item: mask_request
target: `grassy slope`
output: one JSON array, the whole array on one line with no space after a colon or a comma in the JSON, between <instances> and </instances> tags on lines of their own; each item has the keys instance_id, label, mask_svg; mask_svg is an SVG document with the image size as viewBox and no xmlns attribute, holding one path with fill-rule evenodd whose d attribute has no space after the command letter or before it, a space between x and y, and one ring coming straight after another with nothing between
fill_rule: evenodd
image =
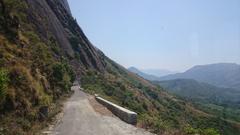
<instances>
[{"instance_id":1,"label":"grassy slope","mask_svg":"<svg viewBox=\"0 0 240 135\"><path fill-rule=\"evenodd\" d=\"M157 81L153 83L158 84L162 86L168 90L170 92L180 96L186 98L193 100L204 101L211 103L221 104L235 107L239 106L240 98L239 100L240 94L240 92L237 90L229 88L222 88L218 87L205 83L198 82L194 80L188 79L178 79L174 80L162 81L159 82Z\"/></svg>"},{"instance_id":2,"label":"grassy slope","mask_svg":"<svg viewBox=\"0 0 240 135\"><path fill-rule=\"evenodd\" d=\"M89 71L82 79L82 84L86 91L92 93L97 93L110 100L120 105L128 108L131 110L135 111L139 114L139 118L138 125L142 127L146 128L153 132L157 133L174 134L174 133L181 134L192 134L196 133L207 134L218 134L214 132L217 130L222 134L227 135L236 135L240 133L239 129L238 124L236 124L224 121L223 119L217 116L211 115L195 108L192 104L179 99L169 94L159 87L154 86L141 78L135 75L130 73L117 64L106 58L107 64L107 72L103 74L92 71Z\"/></svg>"},{"instance_id":3,"label":"grassy slope","mask_svg":"<svg viewBox=\"0 0 240 135\"><path fill-rule=\"evenodd\" d=\"M164 87L168 91L174 94L189 100L195 102L196 107L197 107L205 112L212 114L216 116L222 117L225 119L237 122L240 122L240 118L239 111L240 113L239 104L239 97L240 92L237 90L226 88L220 88L204 83L200 83L194 80L184 79L178 79L174 80L164 81L158 82L154 82Z\"/></svg>"},{"instance_id":4,"label":"grassy slope","mask_svg":"<svg viewBox=\"0 0 240 135\"><path fill-rule=\"evenodd\" d=\"M6 75L0 75L0 80L4 80L4 76L6 81L1 81L0 84L5 87L0 89L0 134L33 134L34 130L41 128L42 124L45 119L40 114L39 109L44 106L48 106L49 110L48 116L51 117L59 111L59 107L56 105L60 98L69 93L69 88L74 78L72 70L67 61L64 57L56 57L56 50L58 50L58 46L50 40L47 42L43 42L39 37L32 25L28 22L26 14L27 5L24 1L14 0L1 0L0 23L1 23L0 32L0 71Z\"/></svg>"},{"instance_id":5,"label":"grassy slope","mask_svg":"<svg viewBox=\"0 0 240 135\"><path fill-rule=\"evenodd\" d=\"M64 56L60 50L59 45L49 36L46 42L40 39L33 26L27 19L26 12L27 6L23 0L3 0L6 8L4 12L0 11L0 44L0 67L1 71L0 80L5 80L0 82L1 97L0 106L0 134L33 134L34 129L39 129L39 124L42 122L39 116L39 108L43 106L49 106L50 110L49 116L53 115L56 110L56 102L64 95L68 92L72 80L73 82L73 74L71 67L68 63L68 59L61 56ZM83 87L90 93L98 93L118 104L126 107L139 113L139 126L146 128L153 132L170 134L177 133L185 133L192 134L199 131L203 134L216 133L211 128L219 129L221 133L234 135L239 133L239 127L237 128L233 125L218 118L207 114L194 108L191 104L170 95L161 89L156 87L139 77L128 72L120 66L103 56L103 58L107 64L105 68L105 72L99 72L93 68L87 72L82 78Z\"/></svg>"}]
</instances>

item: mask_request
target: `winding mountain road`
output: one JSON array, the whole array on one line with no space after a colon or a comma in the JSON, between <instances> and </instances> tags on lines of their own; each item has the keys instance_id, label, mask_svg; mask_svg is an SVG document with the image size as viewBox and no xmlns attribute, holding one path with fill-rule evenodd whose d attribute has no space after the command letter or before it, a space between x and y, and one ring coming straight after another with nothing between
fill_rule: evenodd
<instances>
[{"instance_id":1,"label":"winding mountain road","mask_svg":"<svg viewBox=\"0 0 240 135\"><path fill-rule=\"evenodd\" d=\"M73 91L74 89L74 93L70 99L65 103L63 112L63 116L59 123L55 126L54 127L48 134L55 135L154 135L142 129L137 128L132 125L126 123L115 117L108 116L102 115L94 110L90 103L89 102L88 97L85 93L81 91L79 85L71 87Z\"/></svg>"}]
</instances>

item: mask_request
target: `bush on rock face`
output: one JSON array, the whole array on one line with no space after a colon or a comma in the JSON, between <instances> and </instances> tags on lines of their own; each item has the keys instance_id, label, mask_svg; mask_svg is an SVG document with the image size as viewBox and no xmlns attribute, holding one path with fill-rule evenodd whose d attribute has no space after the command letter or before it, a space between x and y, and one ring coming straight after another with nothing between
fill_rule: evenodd
<instances>
[{"instance_id":1,"label":"bush on rock face","mask_svg":"<svg viewBox=\"0 0 240 135\"><path fill-rule=\"evenodd\" d=\"M4 101L6 94L6 89L8 85L9 78L8 77L8 72L6 70L2 69L0 69L0 104Z\"/></svg>"}]
</instances>

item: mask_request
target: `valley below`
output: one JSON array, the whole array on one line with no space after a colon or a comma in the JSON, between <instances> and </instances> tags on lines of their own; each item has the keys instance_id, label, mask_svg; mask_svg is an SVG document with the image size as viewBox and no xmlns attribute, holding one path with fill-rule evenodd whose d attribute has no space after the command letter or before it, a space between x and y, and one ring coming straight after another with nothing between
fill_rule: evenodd
<instances>
[{"instance_id":1,"label":"valley below","mask_svg":"<svg viewBox=\"0 0 240 135\"><path fill-rule=\"evenodd\" d=\"M76 135L149 135L157 134L158 135L240 135L240 113L239 98L240 94L239 90L240 84L240 66L232 63L226 63L196 66L183 73L178 73L167 71L162 71L165 76L158 77L144 73L133 68L134 72L125 68L105 55L102 51L92 44L85 34L72 14L67 0L0 0L0 135L33 135L37 134ZM105 99L125 108L138 113L138 120L135 126L127 124L116 117L108 110L95 102L92 98L93 94L97 94ZM43 130L51 123L54 117L61 113L57 123L50 126L50 129ZM76 79L81 85L83 91L80 90L79 86L72 86ZM70 91L72 87L74 91Z\"/></svg>"}]
</instances>

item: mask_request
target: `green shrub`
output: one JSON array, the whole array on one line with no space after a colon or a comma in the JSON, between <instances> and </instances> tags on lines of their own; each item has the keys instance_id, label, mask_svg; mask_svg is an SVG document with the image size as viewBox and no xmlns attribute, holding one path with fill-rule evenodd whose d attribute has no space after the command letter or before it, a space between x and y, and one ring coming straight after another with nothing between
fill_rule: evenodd
<instances>
[{"instance_id":1,"label":"green shrub","mask_svg":"<svg viewBox=\"0 0 240 135\"><path fill-rule=\"evenodd\" d=\"M69 40L72 47L75 51L79 51L80 50L79 46L80 42L78 38L76 37L71 37Z\"/></svg>"},{"instance_id":2,"label":"green shrub","mask_svg":"<svg viewBox=\"0 0 240 135\"><path fill-rule=\"evenodd\" d=\"M46 95L42 95L40 98L40 105L45 106L47 106L51 104L52 102L52 98L50 96Z\"/></svg>"},{"instance_id":3,"label":"green shrub","mask_svg":"<svg viewBox=\"0 0 240 135\"><path fill-rule=\"evenodd\" d=\"M2 69L0 69L0 103L4 101L6 94L6 89L8 85L9 80L8 73L6 70Z\"/></svg>"},{"instance_id":4,"label":"green shrub","mask_svg":"<svg viewBox=\"0 0 240 135\"><path fill-rule=\"evenodd\" d=\"M62 81L63 79L64 74L65 70L64 65L60 63L55 63L57 64L53 65L53 77L54 77L56 81Z\"/></svg>"},{"instance_id":5,"label":"green shrub","mask_svg":"<svg viewBox=\"0 0 240 135\"><path fill-rule=\"evenodd\" d=\"M28 7L26 2L17 0L3 0L4 3L6 7L6 11L12 15L10 16L17 16L18 20L21 21L25 21L26 19L26 14L24 13L27 8ZM19 4L16 4L17 3Z\"/></svg>"},{"instance_id":6,"label":"green shrub","mask_svg":"<svg viewBox=\"0 0 240 135\"><path fill-rule=\"evenodd\" d=\"M75 74L73 70L66 62L62 61L63 62L57 62L57 63L53 65L52 69L53 69L52 77L54 78L55 83L56 83L65 90L67 91L69 90L72 83L75 79Z\"/></svg>"},{"instance_id":7,"label":"green shrub","mask_svg":"<svg viewBox=\"0 0 240 135\"><path fill-rule=\"evenodd\" d=\"M188 135L193 135L198 134L199 131L198 130L194 128L189 125L187 125L184 129L184 133Z\"/></svg>"},{"instance_id":8,"label":"green shrub","mask_svg":"<svg viewBox=\"0 0 240 135\"><path fill-rule=\"evenodd\" d=\"M206 129L202 131L202 135L220 135L220 134L217 130L212 128L207 128L209 129Z\"/></svg>"},{"instance_id":9,"label":"green shrub","mask_svg":"<svg viewBox=\"0 0 240 135\"><path fill-rule=\"evenodd\" d=\"M197 135L195 134L204 135L220 135L220 134L217 130L213 128L201 129L197 128L197 129L194 128L189 125L187 125L184 129L184 133L188 135Z\"/></svg>"},{"instance_id":10,"label":"green shrub","mask_svg":"<svg viewBox=\"0 0 240 135\"><path fill-rule=\"evenodd\" d=\"M31 43L32 44L36 44L40 42L40 39L36 33L32 31L28 31L24 33L26 37L28 37Z\"/></svg>"},{"instance_id":11,"label":"green shrub","mask_svg":"<svg viewBox=\"0 0 240 135\"><path fill-rule=\"evenodd\" d=\"M57 42L55 38L54 40L54 37L51 36L49 39L49 44L51 48L51 49L56 55L60 55L61 49L60 51L60 47L59 47Z\"/></svg>"}]
</instances>

